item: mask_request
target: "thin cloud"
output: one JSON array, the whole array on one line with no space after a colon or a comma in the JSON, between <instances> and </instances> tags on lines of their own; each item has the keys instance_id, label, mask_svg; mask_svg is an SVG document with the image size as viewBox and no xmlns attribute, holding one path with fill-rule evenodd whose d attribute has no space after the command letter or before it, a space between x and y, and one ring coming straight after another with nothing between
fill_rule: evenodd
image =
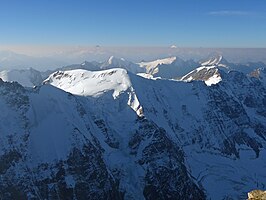
<instances>
[{"instance_id":1,"label":"thin cloud","mask_svg":"<svg viewBox=\"0 0 266 200\"><path fill-rule=\"evenodd\" d=\"M219 11L212 11L208 13L208 15L219 16L245 16L250 15L253 13L245 11L233 10L221 10Z\"/></svg>"}]
</instances>

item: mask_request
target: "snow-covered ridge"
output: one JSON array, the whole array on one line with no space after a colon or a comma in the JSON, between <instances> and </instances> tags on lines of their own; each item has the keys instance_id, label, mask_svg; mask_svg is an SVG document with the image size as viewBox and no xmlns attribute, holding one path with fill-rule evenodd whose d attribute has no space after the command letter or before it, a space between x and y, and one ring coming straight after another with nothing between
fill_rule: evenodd
<instances>
[{"instance_id":1,"label":"snow-covered ridge","mask_svg":"<svg viewBox=\"0 0 266 200\"><path fill-rule=\"evenodd\" d=\"M211 57L209 60L199 63L203 66L218 65L221 61L223 59L222 55L217 55L219 56Z\"/></svg>"},{"instance_id":2,"label":"snow-covered ridge","mask_svg":"<svg viewBox=\"0 0 266 200\"><path fill-rule=\"evenodd\" d=\"M188 82L195 80L199 80L204 81L207 86L215 85L216 84L223 80L222 79L220 71L222 69L226 71L230 70L229 69L228 62L224 59L222 55L217 55L207 59L206 61L200 62L200 66L183 76L180 80Z\"/></svg>"},{"instance_id":3,"label":"snow-covered ridge","mask_svg":"<svg viewBox=\"0 0 266 200\"><path fill-rule=\"evenodd\" d=\"M58 71L50 75L44 82L46 84L50 84L61 89L76 95L92 97L98 97L104 94L109 91L113 91L112 95L115 100L119 95L126 92L128 93L128 104L133 110L137 112L138 115L142 115L142 109L133 88L128 72L125 69L116 68L100 71L93 71L95 72L80 69L67 71Z\"/></svg>"},{"instance_id":4,"label":"snow-covered ridge","mask_svg":"<svg viewBox=\"0 0 266 200\"><path fill-rule=\"evenodd\" d=\"M215 85L221 81L222 81L222 78L218 68L215 66L202 66L190 72L179 80L189 82L195 80L199 80L204 81L207 86Z\"/></svg>"},{"instance_id":5,"label":"snow-covered ridge","mask_svg":"<svg viewBox=\"0 0 266 200\"><path fill-rule=\"evenodd\" d=\"M128 77L126 70L120 69L113 69L94 72L80 69L76 69L78 70L60 71L56 72L50 75L44 82L53 85L73 94L84 96L98 96L105 92L110 90L114 90L113 97L115 98L122 92L126 91L131 85L131 83Z\"/></svg>"},{"instance_id":6,"label":"snow-covered ridge","mask_svg":"<svg viewBox=\"0 0 266 200\"><path fill-rule=\"evenodd\" d=\"M113 64L118 64L120 62L125 62L125 59L124 58L120 58L120 59L113 56L109 56L111 57L108 59L108 64L112 65Z\"/></svg>"},{"instance_id":7,"label":"snow-covered ridge","mask_svg":"<svg viewBox=\"0 0 266 200\"><path fill-rule=\"evenodd\" d=\"M137 75L144 78L149 79L157 79L153 77L153 75L145 73L138 73Z\"/></svg>"},{"instance_id":8,"label":"snow-covered ridge","mask_svg":"<svg viewBox=\"0 0 266 200\"><path fill-rule=\"evenodd\" d=\"M167 64L168 64L168 65L173 63L176 59L176 57L168 57L170 58L159 59L154 61L146 62L142 62L138 63L140 66L146 68L146 71L150 74L154 74L158 72L158 65Z\"/></svg>"}]
</instances>

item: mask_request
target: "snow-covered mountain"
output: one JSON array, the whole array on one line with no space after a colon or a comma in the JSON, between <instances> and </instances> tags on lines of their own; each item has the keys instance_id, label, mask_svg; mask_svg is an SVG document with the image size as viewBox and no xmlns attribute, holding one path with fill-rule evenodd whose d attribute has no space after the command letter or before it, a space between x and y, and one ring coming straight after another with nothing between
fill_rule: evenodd
<instances>
[{"instance_id":1,"label":"snow-covered mountain","mask_svg":"<svg viewBox=\"0 0 266 200\"><path fill-rule=\"evenodd\" d=\"M159 59L154 61L146 62L144 61L139 63L140 66L146 69L146 72L149 74L153 74L151 75L158 73L159 69L158 70L158 66L164 64L168 64L168 65L173 63L176 59L176 57L168 57L170 58Z\"/></svg>"},{"instance_id":2,"label":"snow-covered mountain","mask_svg":"<svg viewBox=\"0 0 266 200\"><path fill-rule=\"evenodd\" d=\"M200 61L201 66L214 66L227 67L229 63L228 62L228 61L224 59L222 55L218 54L219 55L215 55L211 56L204 61Z\"/></svg>"},{"instance_id":3,"label":"snow-covered mountain","mask_svg":"<svg viewBox=\"0 0 266 200\"><path fill-rule=\"evenodd\" d=\"M211 86L211 85L219 83L222 79L221 71L217 67L213 66L206 67L204 66L202 67L200 67L194 70L181 78L180 80L190 82L188 81L199 80L204 81L206 85Z\"/></svg>"},{"instance_id":4,"label":"snow-covered mountain","mask_svg":"<svg viewBox=\"0 0 266 200\"><path fill-rule=\"evenodd\" d=\"M0 71L0 78L4 81L8 81L10 82L15 81L24 86L29 87L31 87L42 84L43 79L41 74L42 73L38 71L31 68L30 69L20 70L14 70L16 69L10 70L6 70Z\"/></svg>"},{"instance_id":5,"label":"snow-covered mountain","mask_svg":"<svg viewBox=\"0 0 266 200\"><path fill-rule=\"evenodd\" d=\"M146 73L152 75L156 77L160 77L169 79L174 78L180 77L184 75L198 66L198 64L192 60L185 61L180 58L176 57L168 57L170 58L159 59L154 61L148 62L143 62L139 63L140 66L146 69Z\"/></svg>"},{"instance_id":6,"label":"snow-covered mountain","mask_svg":"<svg viewBox=\"0 0 266 200\"><path fill-rule=\"evenodd\" d=\"M235 63L229 62L220 54L215 54L208 57L208 58L199 62L201 66L214 66L229 70L235 70L241 72L242 72L245 74L251 73L253 71L259 68L266 68L266 66L264 63L260 62L255 62L239 63Z\"/></svg>"},{"instance_id":7,"label":"snow-covered mountain","mask_svg":"<svg viewBox=\"0 0 266 200\"><path fill-rule=\"evenodd\" d=\"M259 69L263 69L261 68L257 68L264 65L260 63L253 64L252 67L250 65L238 64L230 63L220 55L216 55L211 57L204 61L200 62L201 65L187 74L183 76L180 80L187 81L199 80L204 81L206 85L210 86L211 85L216 84L222 80L222 74L231 71L237 71L245 73L245 74L258 72L259 74Z\"/></svg>"},{"instance_id":8,"label":"snow-covered mountain","mask_svg":"<svg viewBox=\"0 0 266 200\"><path fill-rule=\"evenodd\" d=\"M192 73L195 74L196 71L200 71L201 74L203 69L209 69L214 67L224 70L222 71L227 71L234 70L248 74L255 70L259 68L266 68L265 64L261 62L236 63L229 62L221 55L214 53L216 54L211 54L208 58L201 60L197 62L193 60L184 60L178 57L171 57L163 59L159 59L154 61L148 62L142 62L137 64L146 69L146 73L154 76L155 77L159 77L167 79L179 79L183 78ZM199 78L194 80L200 80ZM208 71L210 72L214 70Z\"/></svg>"},{"instance_id":9,"label":"snow-covered mountain","mask_svg":"<svg viewBox=\"0 0 266 200\"><path fill-rule=\"evenodd\" d=\"M82 70L59 71L51 74L42 86L27 89L15 82L11 83L0 81L0 107L1 111L0 122L0 198L5 199L198 199L245 199L248 191L256 188L265 189L266 135L266 107L265 103L266 89L263 80L265 71L261 70L258 76L248 76L238 71L224 72L222 81L211 87L207 87L203 82L197 81L189 82L142 78L124 70L116 68L97 72Z\"/></svg>"},{"instance_id":10,"label":"snow-covered mountain","mask_svg":"<svg viewBox=\"0 0 266 200\"><path fill-rule=\"evenodd\" d=\"M103 71L92 72L84 70L59 71L49 76L44 82L46 84L48 83L66 91L76 95L88 96L97 97L101 95L106 92L113 91L112 95L114 99L119 97L120 94L127 91L129 95L128 104L133 110L135 110L138 116L142 116L142 108L137 98L128 74L126 70L120 68L116 68Z\"/></svg>"},{"instance_id":11,"label":"snow-covered mountain","mask_svg":"<svg viewBox=\"0 0 266 200\"><path fill-rule=\"evenodd\" d=\"M196 80L204 81L207 86L210 86L219 83L221 80L222 82L222 74L230 71L230 65L221 55L217 55L209 58L205 61L200 62L201 66L193 70L187 74L182 77L181 78L180 80L188 82Z\"/></svg>"}]
</instances>

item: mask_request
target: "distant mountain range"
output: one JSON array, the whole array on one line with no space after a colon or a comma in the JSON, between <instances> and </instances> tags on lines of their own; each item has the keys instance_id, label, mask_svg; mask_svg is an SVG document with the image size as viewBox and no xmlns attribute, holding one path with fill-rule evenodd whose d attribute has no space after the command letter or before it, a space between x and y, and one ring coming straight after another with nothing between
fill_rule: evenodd
<instances>
[{"instance_id":1,"label":"distant mountain range","mask_svg":"<svg viewBox=\"0 0 266 200\"><path fill-rule=\"evenodd\" d=\"M80 46L70 47L46 47L36 46L18 47L18 49L4 47L0 46L0 70L34 68L43 71L49 69L54 69L62 66L66 66L75 63L80 63L86 60L91 61L95 60L98 62L103 62L113 55L114 57L121 58L137 63L141 62L142 60L149 61L157 60L159 58L176 57L181 58L186 61L191 59L197 62L203 59L204 60L209 57L216 54L222 55L232 63L262 62L266 63L266 48L192 48L183 48L177 47L175 48L167 47L107 47L96 45L98 46L84 47Z\"/></svg>"},{"instance_id":2,"label":"distant mountain range","mask_svg":"<svg viewBox=\"0 0 266 200\"><path fill-rule=\"evenodd\" d=\"M0 77L5 81L16 81L24 86L30 87L39 85L52 73L58 71L62 71L78 69L84 69L90 71L96 71L114 68L121 68L125 69L131 73L138 74L144 77L158 77L163 79L190 80L204 80L198 74L204 71L213 72L217 70L215 69L220 69L227 72L234 70L242 72L245 74L248 74L259 68L265 68L266 66L263 62L249 62L245 64L229 63L223 56L219 55L215 55L208 58L204 60L197 62L193 60L188 60L186 61L180 58L176 57L172 57L154 60L155 61L145 61L138 63L134 63L123 58L117 58L112 56L105 61L101 62L90 62L86 61L80 64L75 64L69 65L52 70L43 71L39 71L32 68L21 70L16 69L6 70L0 71ZM189 75L193 74L193 76Z\"/></svg>"}]
</instances>

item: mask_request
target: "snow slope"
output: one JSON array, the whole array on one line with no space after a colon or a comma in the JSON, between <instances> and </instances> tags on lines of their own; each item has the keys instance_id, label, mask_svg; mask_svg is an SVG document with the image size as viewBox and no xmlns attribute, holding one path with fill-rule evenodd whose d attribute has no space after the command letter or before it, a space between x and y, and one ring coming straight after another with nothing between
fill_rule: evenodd
<instances>
[{"instance_id":1,"label":"snow slope","mask_svg":"<svg viewBox=\"0 0 266 200\"><path fill-rule=\"evenodd\" d=\"M54 73L49 76L47 80L44 81L44 83L48 83L66 91L77 95L97 97L98 96L109 91L113 91L112 95L115 100L122 93L127 92L129 96L128 99L128 103L132 108L132 109L136 111L138 115L141 115L141 111L142 109L136 96L129 77L127 71L123 69L115 68L113 69L95 72L92 72L84 70L60 71Z\"/></svg>"},{"instance_id":2,"label":"snow slope","mask_svg":"<svg viewBox=\"0 0 266 200\"><path fill-rule=\"evenodd\" d=\"M223 59L222 55L218 55L210 58L206 61L201 62L200 64L203 66L208 66L217 65L221 64L222 59Z\"/></svg>"},{"instance_id":3,"label":"snow slope","mask_svg":"<svg viewBox=\"0 0 266 200\"><path fill-rule=\"evenodd\" d=\"M22 85L28 87L33 87L33 86L41 84L42 80L41 73L38 71L31 68L30 69L22 70L6 70L0 71L0 77L3 81L7 81L11 82L12 81L16 81Z\"/></svg>"},{"instance_id":4,"label":"snow slope","mask_svg":"<svg viewBox=\"0 0 266 200\"><path fill-rule=\"evenodd\" d=\"M151 74L155 74L158 73L158 65L165 64L172 64L176 59L176 57L168 57L170 58L159 59L154 61L146 62L141 62L137 64L141 65L139 66L145 68L147 73Z\"/></svg>"}]
</instances>

